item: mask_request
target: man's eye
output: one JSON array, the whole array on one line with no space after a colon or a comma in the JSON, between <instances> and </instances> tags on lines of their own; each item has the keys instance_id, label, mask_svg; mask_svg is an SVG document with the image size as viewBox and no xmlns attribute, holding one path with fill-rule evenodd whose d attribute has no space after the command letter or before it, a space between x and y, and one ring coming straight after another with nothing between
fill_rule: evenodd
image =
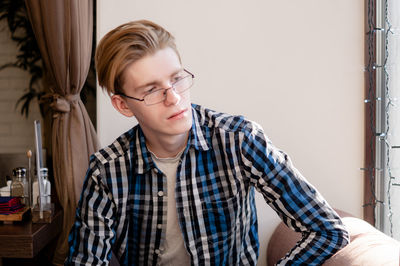
<instances>
[{"instance_id":1,"label":"man's eye","mask_svg":"<svg viewBox=\"0 0 400 266\"><path fill-rule=\"evenodd\" d=\"M179 76L175 76L173 79L173 82L176 82L182 79L183 78L180 74Z\"/></svg>"},{"instance_id":2,"label":"man's eye","mask_svg":"<svg viewBox=\"0 0 400 266\"><path fill-rule=\"evenodd\" d=\"M153 92L157 90L157 87L153 86L153 87L146 88L145 90L145 94L148 94Z\"/></svg>"}]
</instances>

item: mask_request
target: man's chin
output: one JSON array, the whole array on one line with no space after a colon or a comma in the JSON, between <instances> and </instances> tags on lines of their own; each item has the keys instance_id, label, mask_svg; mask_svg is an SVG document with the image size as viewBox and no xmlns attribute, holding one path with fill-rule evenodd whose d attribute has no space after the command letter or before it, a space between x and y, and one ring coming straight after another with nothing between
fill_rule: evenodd
<instances>
[{"instance_id":1,"label":"man's chin","mask_svg":"<svg viewBox=\"0 0 400 266\"><path fill-rule=\"evenodd\" d=\"M187 134L190 130L192 126L191 120L189 124L189 122L186 124L176 128L171 128L170 132L168 132L172 135L180 135Z\"/></svg>"}]
</instances>

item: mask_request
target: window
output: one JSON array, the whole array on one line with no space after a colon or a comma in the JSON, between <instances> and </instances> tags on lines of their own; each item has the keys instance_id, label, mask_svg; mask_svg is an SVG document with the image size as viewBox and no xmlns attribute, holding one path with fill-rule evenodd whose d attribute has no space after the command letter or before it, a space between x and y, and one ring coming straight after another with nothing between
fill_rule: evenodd
<instances>
[{"instance_id":1,"label":"window","mask_svg":"<svg viewBox=\"0 0 400 266\"><path fill-rule=\"evenodd\" d=\"M366 0L367 9L366 66L366 117L367 140L366 145L366 168L362 169L366 171L366 185L365 210L367 220L374 222L376 227L380 230L400 241L400 108L399 104L400 92L400 2L396 0Z\"/></svg>"}]
</instances>

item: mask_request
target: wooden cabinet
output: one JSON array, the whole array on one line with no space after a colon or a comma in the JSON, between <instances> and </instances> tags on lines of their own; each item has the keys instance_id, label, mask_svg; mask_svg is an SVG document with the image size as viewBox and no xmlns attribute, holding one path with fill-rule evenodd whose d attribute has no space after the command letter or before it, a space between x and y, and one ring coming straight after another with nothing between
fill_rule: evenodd
<instances>
[{"instance_id":1,"label":"wooden cabinet","mask_svg":"<svg viewBox=\"0 0 400 266\"><path fill-rule=\"evenodd\" d=\"M22 222L11 224L0 224L0 258L33 258L61 232L62 228L62 210L56 210L51 223L32 223L31 219L28 219Z\"/></svg>"}]
</instances>

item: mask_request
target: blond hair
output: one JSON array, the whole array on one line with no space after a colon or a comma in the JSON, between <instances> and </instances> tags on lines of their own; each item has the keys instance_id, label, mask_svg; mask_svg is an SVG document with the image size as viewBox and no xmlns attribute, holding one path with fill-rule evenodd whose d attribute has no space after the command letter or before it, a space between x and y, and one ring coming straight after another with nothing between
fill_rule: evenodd
<instances>
[{"instance_id":1,"label":"blond hair","mask_svg":"<svg viewBox=\"0 0 400 266\"><path fill-rule=\"evenodd\" d=\"M177 50L174 37L170 33L160 26L148 20L139 20L126 23L117 27L106 34L100 41L97 47L95 57L95 62L99 85L106 90L109 95L118 93L122 91L123 74L125 69L131 64L147 55L152 54L161 49L169 47L173 49L179 58L179 54Z\"/></svg>"}]
</instances>

